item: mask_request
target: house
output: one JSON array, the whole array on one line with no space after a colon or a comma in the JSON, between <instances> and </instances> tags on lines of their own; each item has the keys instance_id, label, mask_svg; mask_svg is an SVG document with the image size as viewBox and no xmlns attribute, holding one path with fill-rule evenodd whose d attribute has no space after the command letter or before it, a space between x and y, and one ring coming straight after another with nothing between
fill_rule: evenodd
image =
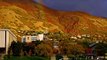
<instances>
[{"instance_id":1,"label":"house","mask_svg":"<svg viewBox=\"0 0 107 60\"><path fill-rule=\"evenodd\" d=\"M17 37L8 29L0 29L0 50L2 53L1 49L2 50L7 54L8 53L8 49L11 45L12 40L13 41L17 41Z\"/></svg>"},{"instance_id":2,"label":"house","mask_svg":"<svg viewBox=\"0 0 107 60\"><path fill-rule=\"evenodd\" d=\"M44 34L38 34L36 35L30 35L22 36L22 42L26 42L29 43L33 41L40 40L40 41L44 40Z\"/></svg>"},{"instance_id":3,"label":"house","mask_svg":"<svg viewBox=\"0 0 107 60\"><path fill-rule=\"evenodd\" d=\"M26 35L28 36L23 36L22 38L22 42L27 42L28 43L34 41L38 40L37 39L37 36Z\"/></svg>"}]
</instances>

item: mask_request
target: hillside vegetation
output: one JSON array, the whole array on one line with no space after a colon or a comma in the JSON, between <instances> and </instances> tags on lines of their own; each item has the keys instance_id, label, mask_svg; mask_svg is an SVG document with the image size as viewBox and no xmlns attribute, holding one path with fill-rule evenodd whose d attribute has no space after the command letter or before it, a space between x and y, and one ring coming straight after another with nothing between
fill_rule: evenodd
<instances>
[{"instance_id":1,"label":"hillside vegetation","mask_svg":"<svg viewBox=\"0 0 107 60\"><path fill-rule=\"evenodd\" d=\"M20 35L18 31L32 31L47 32L45 31L51 32L55 32L59 31L71 34L71 35L75 35L90 34L107 34L107 18L96 17L86 13L82 12L69 12L53 10L42 5L37 3L32 0L0 0L0 28L3 28L10 29L20 37Z\"/></svg>"}]
</instances>

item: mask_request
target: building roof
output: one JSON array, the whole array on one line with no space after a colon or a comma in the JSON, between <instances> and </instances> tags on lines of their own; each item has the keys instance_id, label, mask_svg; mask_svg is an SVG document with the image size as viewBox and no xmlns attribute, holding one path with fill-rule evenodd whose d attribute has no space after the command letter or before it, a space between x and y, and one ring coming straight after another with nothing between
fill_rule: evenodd
<instances>
[{"instance_id":1,"label":"building roof","mask_svg":"<svg viewBox=\"0 0 107 60\"><path fill-rule=\"evenodd\" d=\"M16 38L17 38L14 34L13 32L8 29L0 29L0 31L7 31Z\"/></svg>"}]
</instances>

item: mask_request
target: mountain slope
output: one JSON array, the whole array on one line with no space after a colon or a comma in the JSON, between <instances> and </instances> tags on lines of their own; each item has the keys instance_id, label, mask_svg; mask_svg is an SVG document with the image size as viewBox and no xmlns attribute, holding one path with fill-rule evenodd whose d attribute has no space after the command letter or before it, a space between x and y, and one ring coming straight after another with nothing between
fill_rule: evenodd
<instances>
[{"instance_id":1,"label":"mountain slope","mask_svg":"<svg viewBox=\"0 0 107 60\"><path fill-rule=\"evenodd\" d=\"M18 31L27 31L25 30L30 31L43 31L41 32L50 31L48 32L62 31L68 33L72 35L91 34L107 34L107 20L106 18L96 17L86 13L82 12L70 12L58 11L50 9L44 6L34 2L33 0L0 0L0 28L8 28L10 29L17 34L18 34Z\"/></svg>"},{"instance_id":2,"label":"mountain slope","mask_svg":"<svg viewBox=\"0 0 107 60\"><path fill-rule=\"evenodd\" d=\"M73 34L100 34L107 33L106 31L107 29L107 19L105 18L103 18L92 16L86 13L80 12L74 12L66 13L68 12L64 13L66 12L61 12L61 15L59 12L60 16L59 14L60 18L59 16L60 25L61 23L64 27L65 25L66 32Z\"/></svg>"},{"instance_id":3,"label":"mountain slope","mask_svg":"<svg viewBox=\"0 0 107 60\"><path fill-rule=\"evenodd\" d=\"M18 31L38 31L45 32L46 30L50 31L57 30L55 31L60 31L60 29L58 28L59 27L51 23L45 21L39 20L31 15L25 10L16 6L4 6L0 7L0 28L1 28L5 29L3 28L10 29L15 33L18 34Z\"/></svg>"}]
</instances>

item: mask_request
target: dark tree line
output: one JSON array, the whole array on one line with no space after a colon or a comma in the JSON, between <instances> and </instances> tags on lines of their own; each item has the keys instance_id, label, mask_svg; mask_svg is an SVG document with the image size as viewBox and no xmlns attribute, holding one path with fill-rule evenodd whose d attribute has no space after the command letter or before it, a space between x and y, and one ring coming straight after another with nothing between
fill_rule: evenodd
<instances>
[{"instance_id":1,"label":"dark tree line","mask_svg":"<svg viewBox=\"0 0 107 60\"><path fill-rule=\"evenodd\" d=\"M51 56L52 52L53 53L51 45L48 44L49 42L48 43L43 41L37 41L29 43L25 43L17 42L13 41L11 44L10 48L9 46L8 55L11 56L9 55L16 56L41 56L46 57Z\"/></svg>"}]
</instances>

